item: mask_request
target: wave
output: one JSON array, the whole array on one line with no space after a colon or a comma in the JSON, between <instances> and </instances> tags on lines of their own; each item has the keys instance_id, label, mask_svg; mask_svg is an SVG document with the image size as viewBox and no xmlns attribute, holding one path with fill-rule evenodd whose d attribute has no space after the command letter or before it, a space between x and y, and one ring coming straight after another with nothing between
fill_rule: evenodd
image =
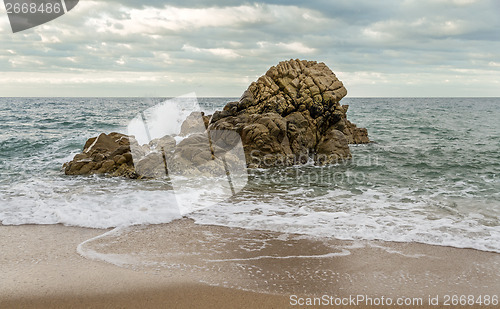
<instances>
[{"instance_id":1,"label":"wave","mask_svg":"<svg viewBox=\"0 0 500 309\"><path fill-rule=\"evenodd\" d=\"M366 126L376 144L352 146L353 161L329 167L309 165L280 169L250 170L248 185L238 194L222 201L210 199L202 200L198 210L187 215L198 223L333 237L341 239L377 239L389 241L419 242L443 246L464 247L500 253L500 161L498 101L477 102L468 100L443 99L438 102L420 99L347 99L353 122ZM181 217L176 197L164 180L140 181L95 176L87 177L71 177L62 175L61 166L79 152L86 139L102 132L125 131L127 123L139 112L155 104L139 99L35 99L15 103L10 99L0 99L8 103L0 116L0 122L6 133L0 140L0 222L5 225L36 224L61 224L94 228L166 223ZM200 103L207 110L215 110L232 99L217 99L205 98ZM200 196L203 192L186 188L182 193L185 197ZM483 125L477 126L478 118Z\"/></svg>"}]
</instances>

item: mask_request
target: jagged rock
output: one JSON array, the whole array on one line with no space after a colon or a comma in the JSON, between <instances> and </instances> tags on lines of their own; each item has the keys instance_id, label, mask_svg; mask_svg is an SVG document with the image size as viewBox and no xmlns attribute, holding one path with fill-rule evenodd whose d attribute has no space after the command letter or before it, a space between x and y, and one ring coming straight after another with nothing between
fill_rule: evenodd
<instances>
[{"instance_id":1,"label":"jagged rock","mask_svg":"<svg viewBox=\"0 0 500 309\"><path fill-rule=\"evenodd\" d=\"M177 172L181 172L185 171L187 173L193 172L193 170L211 160L213 156L210 146L209 140L206 134L200 133L194 133L187 138L181 141L176 148L172 158L169 162L168 166L169 170L174 170Z\"/></svg>"},{"instance_id":2,"label":"jagged rock","mask_svg":"<svg viewBox=\"0 0 500 309\"><path fill-rule=\"evenodd\" d=\"M134 179L141 178L154 178L166 176L162 151L171 156L172 151L175 147L175 140L172 136L167 136L151 141L149 145L140 146L133 136L129 136L119 133L111 133L107 135L103 133L97 137L92 138L87 141L85 145L82 153L76 155L73 160L62 165L66 175L80 175L107 174L111 176L123 176ZM151 147L158 150L151 151Z\"/></svg>"},{"instance_id":3,"label":"jagged rock","mask_svg":"<svg viewBox=\"0 0 500 309\"><path fill-rule=\"evenodd\" d=\"M314 120L310 116L308 111L301 112L295 112L285 117L287 124L287 135L291 151L294 155L294 162L299 163L305 163L308 161L310 154L313 154L318 140L318 131Z\"/></svg>"},{"instance_id":4,"label":"jagged rock","mask_svg":"<svg viewBox=\"0 0 500 309\"><path fill-rule=\"evenodd\" d=\"M186 136L190 134L204 132L207 128L208 126L209 118L205 116L206 115L202 112L192 112L184 121L181 126L180 136Z\"/></svg>"},{"instance_id":5,"label":"jagged rock","mask_svg":"<svg viewBox=\"0 0 500 309\"><path fill-rule=\"evenodd\" d=\"M349 144L366 144L370 143L367 129L363 128L359 128L354 124L347 120L346 115L349 105L342 105L343 110L343 114L341 118L333 127L345 134Z\"/></svg>"},{"instance_id":6,"label":"jagged rock","mask_svg":"<svg viewBox=\"0 0 500 309\"><path fill-rule=\"evenodd\" d=\"M159 151L163 150L162 149L168 153L173 151L175 149L176 143L175 138L169 135L167 135L163 137L158 139L154 139L150 141L148 145L150 149L154 149Z\"/></svg>"},{"instance_id":7,"label":"jagged rock","mask_svg":"<svg viewBox=\"0 0 500 309\"><path fill-rule=\"evenodd\" d=\"M63 165L66 174L71 175L104 174L109 174L113 176L126 176L130 178L137 178L138 176L135 172L131 151L131 143L133 144L135 140L128 136L120 133L111 133L107 135L103 133L98 136L88 140L85 145L82 153L76 155L73 160Z\"/></svg>"},{"instance_id":8,"label":"jagged rock","mask_svg":"<svg viewBox=\"0 0 500 309\"><path fill-rule=\"evenodd\" d=\"M247 164L251 167L265 167L274 166L281 162L280 165L291 165L293 156L286 139L287 125L283 117L276 113L271 112L269 113L248 115L250 114L242 114L225 118L215 123L208 128L214 130L222 131L227 130L234 131L240 134L245 154Z\"/></svg>"},{"instance_id":9,"label":"jagged rock","mask_svg":"<svg viewBox=\"0 0 500 309\"><path fill-rule=\"evenodd\" d=\"M348 142L346 136L340 131L334 128L330 128L322 137L318 144L315 155L315 161L321 165L334 163L345 160L350 159L352 155L351 154L348 146Z\"/></svg>"},{"instance_id":10,"label":"jagged rock","mask_svg":"<svg viewBox=\"0 0 500 309\"><path fill-rule=\"evenodd\" d=\"M203 133L192 133L191 135L180 142L177 146L171 158L167 163L169 172L178 175L202 175L206 173L208 175L210 170L213 168L212 164L215 158L207 135Z\"/></svg>"},{"instance_id":11,"label":"jagged rock","mask_svg":"<svg viewBox=\"0 0 500 309\"><path fill-rule=\"evenodd\" d=\"M358 128L346 119L347 105L342 106L338 103L348 92L335 75L325 64L312 61L289 60L269 69L267 73L251 84L238 102L229 102L222 111L214 113L209 129L228 129L237 131L242 138L248 165L262 167L297 164L307 162L310 157L314 158L317 164L326 164L351 158L348 143L369 143L366 129Z\"/></svg>"},{"instance_id":12,"label":"jagged rock","mask_svg":"<svg viewBox=\"0 0 500 309\"><path fill-rule=\"evenodd\" d=\"M220 111L215 112L212 116L207 116L200 112L192 112L183 123L178 137L184 138L178 145L172 135L153 140L147 145L139 145L133 136L128 136L118 133L102 134L87 141L81 154L76 155L74 159L63 166L67 175L104 174L134 178L151 178L160 177L169 173L196 175L211 174L224 174L229 165L236 167L243 159L231 152L232 147L241 140L244 151L244 159L249 167L261 167L284 166L305 163L312 157L317 164L329 164L352 158L348 144L370 143L366 129L358 127L347 120L348 105L340 105L340 100L348 93L342 83L325 64L312 61L288 60L270 68L267 73L251 84L238 102L230 102ZM221 161L222 155L228 155Z\"/></svg>"},{"instance_id":13,"label":"jagged rock","mask_svg":"<svg viewBox=\"0 0 500 309\"><path fill-rule=\"evenodd\" d=\"M165 165L166 160L164 152L160 151L155 151L150 153L140 160L135 166L135 170L138 175L140 175L140 178L160 178L165 176L169 173Z\"/></svg>"},{"instance_id":14,"label":"jagged rock","mask_svg":"<svg viewBox=\"0 0 500 309\"><path fill-rule=\"evenodd\" d=\"M324 116L329 117L328 113L332 113L339 106L338 102L347 94L347 90L334 74L325 64L312 61L289 60L281 62L276 66L269 69L267 73L249 86L238 103L236 110L252 114L260 114L268 112L275 112L283 116L290 114L296 111L300 112L308 110L312 118L316 118L320 116Z\"/></svg>"}]
</instances>

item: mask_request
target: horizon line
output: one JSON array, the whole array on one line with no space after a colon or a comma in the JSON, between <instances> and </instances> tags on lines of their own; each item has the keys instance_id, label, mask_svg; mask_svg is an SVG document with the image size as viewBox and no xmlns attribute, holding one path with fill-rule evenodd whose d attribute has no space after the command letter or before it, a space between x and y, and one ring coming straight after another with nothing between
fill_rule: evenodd
<instances>
[{"instance_id":1,"label":"horizon line","mask_svg":"<svg viewBox=\"0 0 500 309\"><path fill-rule=\"evenodd\" d=\"M1 99L8 98L175 98L180 96L0 96ZM389 98L393 99L416 98L427 98L431 99L436 98L500 98L500 96L406 96L408 97L402 96L346 96L340 100L348 98L358 99L359 98ZM194 96L200 98L230 98L232 99L237 98L241 98L241 96Z\"/></svg>"}]
</instances>

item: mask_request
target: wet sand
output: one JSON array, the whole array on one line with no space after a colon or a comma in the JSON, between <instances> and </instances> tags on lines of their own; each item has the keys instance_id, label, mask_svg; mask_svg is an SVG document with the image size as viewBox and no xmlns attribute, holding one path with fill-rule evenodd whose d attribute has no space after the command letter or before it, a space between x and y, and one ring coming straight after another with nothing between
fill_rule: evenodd
<instances>
[{"instance_id":1,"label":"wet sand","mask_svg":"<svg viewBox=\"0 0 500 309\"><path fill-rule=\"evenodd\" d=\"M423 306L391 306L395 308L437 308L429 304L429 296L443 303L447 295L500 295L500 254L419 244L393 243L374 241L341 241L333 239L308 238L298 235L212 226L200 226L185 218L165 225L129 228L98 236L108 231L60 226L0 226L0 272L0 308L138 308L289 308L325 295L337 299L364 296L377 300L391 298L394 303L399 299L421 299ZM368 303L360 302L355 305L340 307L363 308ZM464 308L489 308L485 306L465 306Z\"/></svg>"}]
</instances>

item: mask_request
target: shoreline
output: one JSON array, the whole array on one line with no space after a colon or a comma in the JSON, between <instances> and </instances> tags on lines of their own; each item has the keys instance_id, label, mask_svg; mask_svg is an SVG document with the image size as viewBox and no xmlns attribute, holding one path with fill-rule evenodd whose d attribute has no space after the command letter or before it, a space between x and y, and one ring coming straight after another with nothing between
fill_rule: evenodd
<instances>
[{"instance_id":1,"label":"shoreline","mask_svg":"<svg viewBox=\"0 0 500 309\"><path fill-rule=\"evenodd\" d=\"M290 295L305 298L326 295L340 297L355 295L366 295L372 297L407 297L422 298L425 306L430 295L438 295L442 303L444 295L489 295L500 292L500 254L472 249L461 249L413 243L394 243L378 241L346 241L314 238L297 235L194 224L192 220L184 219L161 225L133 227L86 242L82 247L85 252L97 252L102 257L112 257L123 263L122 267L80 256L76 249L81 243L110 231L57 225L0 226L1 239L0 268L3 277L0 286L0 308L37 307L120 307L133 308L142 304L151 307L257 308L262 307L289 308L291 302ZM361 309L367 306L352 306Z\"/></svg>"}]
</instances>

